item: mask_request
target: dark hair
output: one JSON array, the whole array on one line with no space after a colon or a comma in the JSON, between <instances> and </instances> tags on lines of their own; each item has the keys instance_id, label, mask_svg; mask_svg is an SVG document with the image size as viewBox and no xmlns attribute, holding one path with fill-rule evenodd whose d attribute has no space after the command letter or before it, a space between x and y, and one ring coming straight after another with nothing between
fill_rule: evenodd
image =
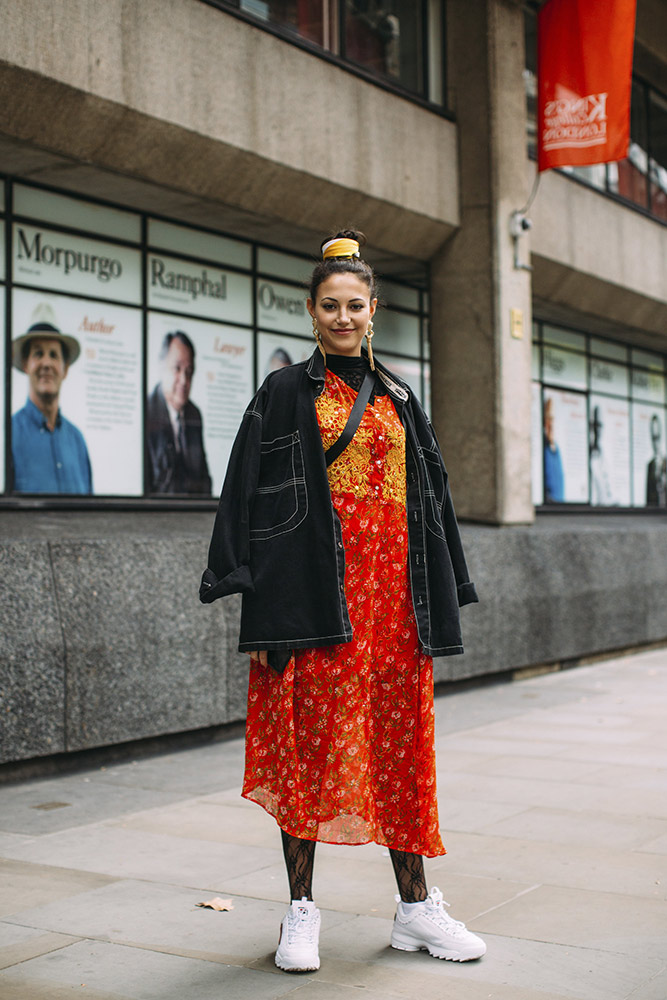
<instances>
[{"instance_id":1,"label":"dark hair","mask_svg":"<svg viewBox=\"0 0 667 1000\"><path fill-rule=\"evenodd\" d=\"M162 342L159 357L160 360L164 360L166 357L172 342L175 338L190 350L193 369L195 362L195 349L191 340L185 332L178 330L166 334Z\"/></svg>"},{"instance_id":2,"label":"dark hair","mask_svg":"<svg viewBox=\"0 0 667 1000\"><path fill-rule=\"evenodd\" d=\"M313 271L310 282L309 295L314 304L316 300L318 289L321 283L333 274L344 273L351 273L357 276L369 286L370 299L377 298L377 279L371 266L365 261L358 257L329 257L318 262ZM361 247L367 242L364 233L351 229L340 231L325 238L320 245L320 249L331 239L343 238L356 240Z\"/></svg>"}]
</instances>

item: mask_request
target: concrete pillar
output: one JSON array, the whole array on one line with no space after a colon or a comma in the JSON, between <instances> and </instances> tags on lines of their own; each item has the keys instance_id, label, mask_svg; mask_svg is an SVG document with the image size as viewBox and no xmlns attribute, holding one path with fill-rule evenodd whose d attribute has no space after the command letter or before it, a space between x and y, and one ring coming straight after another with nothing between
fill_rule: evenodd
<instances>
[{"instance_id":1,"label":"concrete pillar","mask_svg":"<svg viewBox=\"0 0 667 1000\"><path fill-rule=\"evenodd\" d=\"M515 269L508 219L527 201L534 168L527 162L525 125L523 12L521 3L514 0L481 0L473 4L449 4L447 22L450 99L458 123L461 206L461 227L432 260L432 319L431 342L434 422L450 472L457 514L464 518L498 524L532 522L530 419L531 292L529 271ZM528 236L520 240L521 261L529 262ZM512 318L523 321L522 340L512 334Z\"/></svg>"}]
</instances>

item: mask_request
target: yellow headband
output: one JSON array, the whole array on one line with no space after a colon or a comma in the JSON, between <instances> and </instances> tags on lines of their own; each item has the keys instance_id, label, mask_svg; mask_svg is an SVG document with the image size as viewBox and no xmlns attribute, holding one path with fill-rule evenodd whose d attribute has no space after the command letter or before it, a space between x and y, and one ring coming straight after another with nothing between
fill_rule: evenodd
<instances>
[{"instance_id":1,"label":"yellow headband","mask_svg":"<svg viewBox=\"0 0 667 1000\"><path fill-rule=\"evenodd\" d=\"M359 243L355 240L347 238L335 238L325 243L322 248L322 253L323 259L334 257L348 257L359 256Z\"/></svg>"}]
</instances>

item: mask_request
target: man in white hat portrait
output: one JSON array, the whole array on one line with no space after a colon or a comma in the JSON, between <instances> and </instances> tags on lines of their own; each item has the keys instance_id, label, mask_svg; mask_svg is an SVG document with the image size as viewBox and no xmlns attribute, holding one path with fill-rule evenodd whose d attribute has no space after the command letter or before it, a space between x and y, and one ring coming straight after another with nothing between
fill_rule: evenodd
<instances>
[{"instance_id":1,"label":"man in white hat portrait","mask_svg":"<svg viewBox=\"0 0 667 1000\"><path fill-rule=\"evenodd\" d=\"M61 387L70 367L80 355L80 344L74 337L61 332L57 325L53 309L45 302L35 308L30 328L12 342L12 366L27 375L28 381L28 398L25 406L12 416L12 446L14 491L24 493L51 493L92 494L92 473L87 447L81 431L61 414L59 403Z\"/></svg>"}]
</instances>

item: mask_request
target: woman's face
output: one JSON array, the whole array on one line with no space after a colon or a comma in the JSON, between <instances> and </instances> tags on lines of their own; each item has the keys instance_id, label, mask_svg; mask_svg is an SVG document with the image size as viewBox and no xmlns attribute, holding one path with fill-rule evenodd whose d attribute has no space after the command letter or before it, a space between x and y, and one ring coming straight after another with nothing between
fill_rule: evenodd
<instances>
[{"instance_id":1,"label":"woman's face","mask_svg":"<svg viewBox=\"0 0 667 1000\"><path fill-rule=\"evenodd\" d=\"M361 344L367 330L369 322L375 311L377 299L370 299L370 291L368 285L354 273L344 272L331 275L318 286L316 303L309 298L306 303L310 315L316 319L325 351L330 354L356 356L361 355Z\"/></svg>"}]
</instances>

